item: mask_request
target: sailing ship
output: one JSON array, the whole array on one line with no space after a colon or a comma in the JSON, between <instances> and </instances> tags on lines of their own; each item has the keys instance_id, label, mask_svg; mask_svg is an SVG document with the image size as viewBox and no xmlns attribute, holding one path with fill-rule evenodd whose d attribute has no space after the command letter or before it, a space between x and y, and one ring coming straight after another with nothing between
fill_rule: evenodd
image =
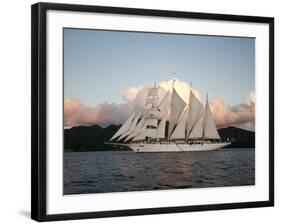
<instances>
[{"instance_id":1,"label":"sailing ship","mask_svg":"<svg viewBox=\"0 0 281 224\"><path fill-rule=\"evenodd\" d=\"M190 84L189 99L187 103L183 100L174 87L174 83L177 79L173 79L171 88L160 101L158 94L160 86L157 86L155 82L152 87L147 89L147 95L143 109L138 113L133 113L123 124L120 128L111 138L107 144L126 146L136 152L176 152L217 150L231 144L231 142L222 142L213 119L208 100L208 95L206 95L206 102L204 106L196 96Z\"/></svg>"}]
</instances>

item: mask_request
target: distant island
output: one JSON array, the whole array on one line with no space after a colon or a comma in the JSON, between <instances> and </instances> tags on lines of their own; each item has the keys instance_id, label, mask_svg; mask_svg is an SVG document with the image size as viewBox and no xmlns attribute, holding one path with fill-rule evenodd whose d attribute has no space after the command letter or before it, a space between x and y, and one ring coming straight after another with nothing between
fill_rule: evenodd
<instances>
[{"instance_id":1,"label":"distant island","mask_svg":"<svg viewBox=\"0 0 281 224\"><path fill-rule=\"evenodd\" d=\"M99 151L120 150L123 150L119 148L114 148L110 145L103 144L107 142L120 127L120 125L111 125L105 128L98 125L94 125L92 126L81 126L73 127L69 129L64 129L64 151L67 152ZM228 138L233 140L232 144L228 148L255 148L255 132L249 131L242 129L230 126L230 127L218 129L218 132L222 139L222 140L226 140ZM122 149L126 150L125 148Z\"/></svg>"}]
</instances>

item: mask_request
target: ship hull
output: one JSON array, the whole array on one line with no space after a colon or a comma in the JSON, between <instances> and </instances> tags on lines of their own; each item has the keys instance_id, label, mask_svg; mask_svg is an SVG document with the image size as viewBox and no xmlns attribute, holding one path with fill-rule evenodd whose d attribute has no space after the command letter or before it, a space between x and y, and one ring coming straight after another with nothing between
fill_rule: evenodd
<instances>
[{"instance_id":1,"label":"ship hull","mask_svg":"<svg viewBox=\"0 0 281 224\"><path fill-rule=\"evenodd\" d=\"M157 143L153 144L128 144L128 148L129 147L135 152L181 152L200 151L208 151L217 150L227 146L231 144L230 142L225 142L223 143L213 143L193 144L185 144L165 143L161 144Z\"/></svg>"}]
</instances>

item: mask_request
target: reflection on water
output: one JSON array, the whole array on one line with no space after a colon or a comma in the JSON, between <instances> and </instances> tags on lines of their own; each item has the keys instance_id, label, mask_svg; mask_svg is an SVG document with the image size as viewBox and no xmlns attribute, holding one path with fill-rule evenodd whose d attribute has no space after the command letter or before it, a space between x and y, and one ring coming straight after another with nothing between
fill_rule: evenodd
<instances>
[{"instance_id":1,"label":"reflection on water","mask_svg":"<svg viewBox=\"0 0 281 224\"><path fill-rule=\"evenodd\" d=\"M135 153L131 151L114 151L96 152L64 153L64 194L76 194L91 193L114 192L135 191L161 189L172 189L187 188L210 187L251 185L255 185L255 149L225 149L217 151L173 153Z\"/></svg>"}]
</instances>

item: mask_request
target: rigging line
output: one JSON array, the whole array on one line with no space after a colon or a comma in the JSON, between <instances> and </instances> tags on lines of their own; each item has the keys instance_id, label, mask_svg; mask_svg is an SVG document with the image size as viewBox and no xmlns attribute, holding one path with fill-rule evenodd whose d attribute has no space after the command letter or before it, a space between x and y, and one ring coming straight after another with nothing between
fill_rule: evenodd
<instances>
[{"instance_id":1,"label":"rigging line","mask_svg":"<svg viewBox=\"0 0 281 224\"><path fill-rule=\"evenodd\" d=\"M188 140L188 136L190 135L194 128L196 124L200 118L202 113L204 113L205 109L205 107L203 107L200 113L199 114L199 115L193 125L187 137L187 141ZM205 113L204 116L205 118Z\"/></svg>"},{"instance_id":2,"label":"rigging line","mask_svg":"<svg viewBox=\"0 0 281 224\"><path fill-rule=\"evenodd\" d=\"M206 122L206 111L205 111L203 125L203 142L205 138L205 134ZM206 103L205 107L206 109L205 110L207 110L208 100L208 93L206 93Z\"/></svg>"}]
</instances>

